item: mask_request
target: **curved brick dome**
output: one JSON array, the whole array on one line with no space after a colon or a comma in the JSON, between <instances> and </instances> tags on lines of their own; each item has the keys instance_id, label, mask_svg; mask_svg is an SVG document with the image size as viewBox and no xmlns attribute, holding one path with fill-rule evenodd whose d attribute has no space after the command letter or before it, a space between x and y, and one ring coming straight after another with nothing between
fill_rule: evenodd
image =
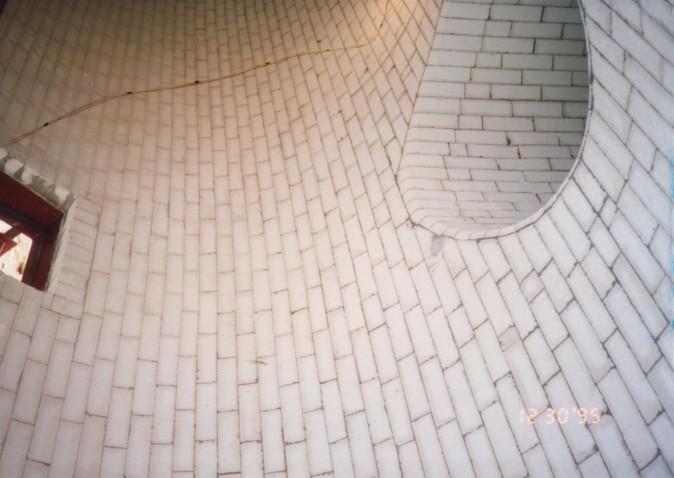
<instances>
[{"instance_id":1,"label":"curved brick dome","mask_svg":"<svg viewBox=\"0 0 674 478\"><path fill-rule=\"evenodd\" d=\"M674 382L671 317L671 172L674 79L674 16L668 0L581 1L590 65L591 110L577 162L557 193L536 191L537 201L502 228L473 219L479 230L451 226L445 194L423 196L417 165L430 143L444 144L440 157L475 161L474 146L488 143L523 156L536 145L518 142L517 124L561 140L567 132L537 130L537 119L574 125L573 137L580 139L585 105L578 12L569 0L503 2L409 1L346 2L268 1L9 0L0 18L0 168L31 187L38 183L70 203L47 292L40 292L0 273L0 477L197 477L665 476L674 474ZM535 98L489 98L510 105L502 117L487 103L465 103L468 119L433 110L485 91L478 78L494 78L489 95L573 94L552 102L563 117L516 114L543 105ZM568 48L553 38L560 30L575 52L562 86L552 70L519 68L504 61L512 48ZM579 141L534 157L546 164L570 166ZM449 80L459 54L472 47L480 61L467 76ZM458 161L438 169L457 175ZM483 164L513 159L484 157ZM501 54L500 73L490 66ZM483 21L485 36L473 35Z\"/></svg>"}]
</instances>

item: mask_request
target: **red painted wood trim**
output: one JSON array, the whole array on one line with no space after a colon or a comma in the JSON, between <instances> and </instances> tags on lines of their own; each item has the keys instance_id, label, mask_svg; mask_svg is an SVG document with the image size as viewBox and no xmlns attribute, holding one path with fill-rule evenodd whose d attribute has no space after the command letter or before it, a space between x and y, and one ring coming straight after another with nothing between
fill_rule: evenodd
<instances>
[{"instance_id":1,"label":"red painted wood trim","mask_svg":"<svg viewBox=\"0 0 674 478\"><path fill-rule=\"evenodd\" d=\"M39 290L45 290L61 222L63 218L63 213L39 196L3 173L0 174L0 218L13 227L33 240L22 279L23 282Z\"/></svg>"}]
</instances>

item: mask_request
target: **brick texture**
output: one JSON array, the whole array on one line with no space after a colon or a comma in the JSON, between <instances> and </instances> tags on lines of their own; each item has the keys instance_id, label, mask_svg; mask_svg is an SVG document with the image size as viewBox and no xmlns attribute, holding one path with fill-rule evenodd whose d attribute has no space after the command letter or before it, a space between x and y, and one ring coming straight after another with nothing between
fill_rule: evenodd
<instances>
[{"instance_id":1,"label":"brick texture","mask_svg":"<svg viewBox=\"0 0 674 478\"><path fill-rule=\"evenodd\" d=\"M673 476L674 417L671 311L671 185L674 16L667 0L581 0L581 11L574 0L355 2L154 2L74 2L8 2L0 17L0 166L30 184L46 183L53 200L71 200L51 288L42 294L0 273L0 476L546 476Z\"/></svg>"}]
</instances>

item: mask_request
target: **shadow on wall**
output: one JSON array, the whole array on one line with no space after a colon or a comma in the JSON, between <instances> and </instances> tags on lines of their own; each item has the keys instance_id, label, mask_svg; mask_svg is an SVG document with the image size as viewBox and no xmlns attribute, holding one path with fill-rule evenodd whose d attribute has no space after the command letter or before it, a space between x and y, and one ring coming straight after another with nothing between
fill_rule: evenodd
<instances>
[{"instance_id":1,"label":"shadow on wall","mask_svg":"<svg viewBox=\"0 0 674 478\"><path fill-rule=\"evenodd\" d=\"M571 170L583 140L588 107L588 59L581 11L576 0L569 0L566 6L546 6L544 0L528 5L476 4L445 0L427 67L424 73L404 149L398 180L413 221L439 234L455 235L459 231L492 231L512 226L540 210L551 199Z\"/></svg>"}]
</instances>

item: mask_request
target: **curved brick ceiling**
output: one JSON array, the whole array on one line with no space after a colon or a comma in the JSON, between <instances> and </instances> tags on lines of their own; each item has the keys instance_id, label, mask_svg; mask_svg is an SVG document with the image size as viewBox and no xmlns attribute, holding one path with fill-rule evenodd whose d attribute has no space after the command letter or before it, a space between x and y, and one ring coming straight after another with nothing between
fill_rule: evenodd
<instances>
[{"instance_id":1,"label":"curved brick ceiling","mask_svg":"<svg viewBox=\"0 0 674 478\"><path fill-rule=\"evenodd\" d=\"M672 5L664 0L582 2L592 70L592 110L580 160L557 196L525 224L499 231L499 237L449 237L405 206L402 173L414 120L441 13L457 2L257 2L9 1L0 18L0 142L4 144L46 123L50 124L0 151L0 167L22 163L47 182L76 195L61 272L48 293L40 293L0 274L0 476L205 476L460 476L671 476L674 471L674 373L671 360L671 138L674 59ZM575 410L587 409L588 425Z\"/></svg>"},{"instance_id":2,"label":"curved brick ceiling","mask_svg":"<svg viewBox=\"0 0 674 478\"><path fill-rule=\"evenodd\" d=\"M520 4L444 2L433 45L416 100L398 177L412 219L439 232L498 229L514 224L538 211L551 198L573 165L582 141L588 109L588 63L580 8L575 2L550 2L543 0Z\"/></svg>"}]
</instances>

